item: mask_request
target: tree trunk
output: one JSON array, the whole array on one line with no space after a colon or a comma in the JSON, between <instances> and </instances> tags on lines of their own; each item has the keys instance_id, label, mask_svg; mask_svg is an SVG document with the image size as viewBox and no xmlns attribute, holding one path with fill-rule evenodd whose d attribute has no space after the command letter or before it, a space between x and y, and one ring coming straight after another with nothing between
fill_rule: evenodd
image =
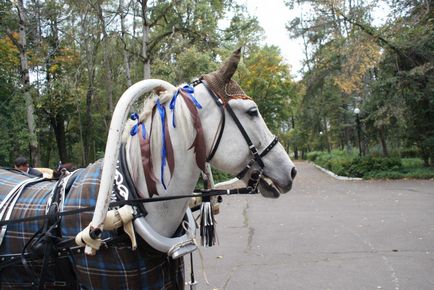
<instances>
[{"instance_id":1,"label":"tree trunk","mask_svg":"<svg viewBox=\"0 0 434 290\"><path fill-rule=\"evenodd\" d=\"M40 166L40 160L37 136L36 131L34 108L32 97L30 91L30 84L28 64L27 56L26 31L27 20L24 8L23 0L18 0L17 2L18 6L17 6L19 14L19 34L20 36L18 48L20 53L20 60L21 70L20 70L22 86L22 90L26 105L27 109L27 120L29 132L30 163L31 162L33 166Z\"/></svg>"},{"instance_id":2,"label":"tree trunk","mask_svg":"<svg viewBox=\"0 0 434 290\"><path fill-rule=\"evenodd\" d=\"M109 113L107 117L108 121L110 121L114 109L113 102L113 80L111 66L109 51L109 38L106 29L105 19L102 10L101 3L97 0L97 14L100 21L100 26L101 32L103 36L103 52L104 64L106 72L105 76L106 90L108 101L108 107Z\"/></svg>"},{"instance_id":3,"label":"tree trunk","mask_svg":"<svg viewBox=\"0 0 434 290\"><path fill-rule=\"evenodd\" d=\"M94 128L92 116L92 101L94 97L95 89L94 85L95 77L95 60L99 42L97 41L98 37L93 38L97 40L91 45L89 38L85 36L83 42L84 40L84 53L86 58L87 66L87 72L88 80L86 97L85 106L85 113L83 123L83 148L84 158L85 165L95 160L93 145L94 147ZM87 19L82 19L82 29L81 33L86 33L87 29L86 24Z\"/></svg>"},{"instance_id":4,"label":"tree trunk","mask_svg":"<svg viewBox=\"0 0 434 290\"><path fill-rule=\"evenodd\" d=\"M305 59L305 63L307 67L307 71L310 72L311 72L310 61L308 44L308 40L306 34L308 33L302 33L301 36L302 36L303 44L303 50ZM306 31L307 31L303 25L303 13L301 13L300 20L301 20L300 23L302 29Z\"/></svg>"},{"instance_id":5,"label":"tree trunk","mask_svg":"<svg viewBox=\"0 0 434 290\"><path fill-rule=\"evenodd\" d=\"M298 160L296 159L298 159L298 149L297 145L294 145L294 159ZM291 123L292 129L295 129L295 119L294 115L291 115ZM289 153L289 150L288 151Z\"/></svg>"},{"instance_id":6,"label":"tree trunk","mask_svg":"<svg viewBox=\"0 0 434 290\"><path fill-rule=\"evenodd\" d=\"M380 142L382 147L383 155L387 157L389 155L388 152L387 144L385 138L384 126L381 126L379 129L379 136Z\"/></svg>"},{"instance_id":7,"label":"tree trunk","mask_svg":"<svg viewBox=\"0 0 434 290\"><path fill-rule=\"evenodd\" d=\"M299 157L298 152L298 147L296 146L294 146L294 159L297 160L298 160Z\"/></svg>"},{"instance_id":8,"label":"tree trunk","mask_svg":"<svg viewBox=\"0 0 434 290\"><path fill-rule=\"evenodd\" d=\"M93 154L94 150L92 148L94 143L93 140L93 123L91 111L92 104L92 100L94 92L93 79L92 79L88 86L86 97L86 110L84 120L83 137L84 157L85 165L96 160Z\"/></svg>"},{"instance_id":9,"label":"tree trunk","mask_svg":"<svg viewBox=\"0 0 434 290\"><path fill-rule=\"evenodd\" d=\"M54 131L57 144L58 151L60 162L61 160L63 164L69 161L67 154L66 145L65 126L64 125L65 121L62 115L58 114L55 117L53 116L50 117L50 122L52 126Z\"/></svg>"},{"instance_id":10,"label":"tree trunk","mask_svg":"<svg viewBox=\"0 0 434 290\"><path fill-rule=\"evenodd\" d=\"M121 29L121 35L124 46L123 55L124 67L126 75L127 83L127 84L129 88L132 84L130 69L130 65L128 52L126 48L127 43L126 42L126 33L125 22L126 14L124 11L124 5L123 0L119 0L119 10Z\"/></svg>"},{"instance_id":11,"label":"tree trunk","mask_svg":"<svg viewBox=\"0 0 434 290\"><path fill-rule=\"evenodd\" d=\"M147 1L143 0L141 3L142 7L142 21L143 25L142 46L142 58L144 66L143 69L144 79L150 79L151 75L150 59L148 50L149 40L149 34L150 28L149 23L147 19Z\"/></svg>"}]
</instances>

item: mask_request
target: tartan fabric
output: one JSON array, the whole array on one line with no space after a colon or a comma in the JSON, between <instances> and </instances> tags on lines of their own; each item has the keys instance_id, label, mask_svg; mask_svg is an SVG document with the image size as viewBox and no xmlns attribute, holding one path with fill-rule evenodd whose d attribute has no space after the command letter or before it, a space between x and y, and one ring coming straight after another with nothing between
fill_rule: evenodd
<instances>
[{"instance_id":1,"label":"tartan fabric","mask_svg":"<svg viewBox=\"0 0 434 290\"><path fill-rule=\"evenodd\" d=\"M128 244L120 244L115 247L101 248L94 257L82 254L58 260L69 260L70 269L74 269L80 289L184 289L184 266L182 258L174 260L166 255L153 249L138 236L138 247L137 251L132 251ZM65 199L64 211L95 205L100 182L102 167L101 159L78 173ZM11 219L44 214L48 196L54 184L51 180L30 186L26 188L16 205ZM9 225L3 243L0 248L0 254L20 253L29 239L42 225L41 221L29 222ZM0 271L0 288L28 289L35 277L28 274L20 264ZM65 238L72 238L89 224L92 218L93 212L86 212L79 215L72 215L63 217L61 223L61 235ZM0 201L4 199L6 195L14 185L28 177L5 170L0 169ZM68 274L62 272L62 265L51 263L49 279L60 280L59 275ZM103 238L117 235L122 233L115 231L103 232ZM37 263L32 262L33 269L37 278L41 267Z\"/></svg>"}]
</instances>

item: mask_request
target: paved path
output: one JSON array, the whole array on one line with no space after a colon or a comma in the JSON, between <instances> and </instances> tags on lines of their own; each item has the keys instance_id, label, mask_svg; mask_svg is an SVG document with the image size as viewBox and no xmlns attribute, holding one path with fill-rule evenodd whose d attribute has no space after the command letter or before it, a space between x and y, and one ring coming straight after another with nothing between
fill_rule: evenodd
<instances>
[{"instance_id":1,"label":"paved path","mask_svg":"<svg viewBox=\"0 0 434 290\"><path fill-rule=\"evenodd\" d=\"M195 252L195 274L199 282L198 289L225 289L229 290L258 289L388 289L396 290L419 289L434 289L434 181L401 180L397 181L339 181L323 173L308 163L297 162L298 174L293 191L276 199L267 199L256 196L225 197L217 217L220 245L212 248L201 248L210 285L205 284L200 268L200 259ZM188 263L186 263L186 278L189 278Z\"/></svg>"}]
</instances>

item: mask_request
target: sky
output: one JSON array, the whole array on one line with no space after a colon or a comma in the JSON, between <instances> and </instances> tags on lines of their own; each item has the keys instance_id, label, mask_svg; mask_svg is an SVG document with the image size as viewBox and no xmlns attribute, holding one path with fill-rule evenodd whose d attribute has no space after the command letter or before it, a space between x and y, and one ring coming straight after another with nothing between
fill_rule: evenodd
<instances>
[{"instance_id":1,"label":"sky","mask_svg":"<svg viewBox=\"0 0 434 290\"><path fill-rule=\"evenodd\" d=\"M302 62L304 58L303 50L304 50L302 39L290 39L289 34L285 27L286 24L295 17L299 17L301 13L301 8L297 4L293 10L291 10L285 5L283 0L239 0L239 3L245 4L250 14L257 17L260 25L265 31L265 43L271 45L275 45L279 47L282 55L287 63L291 66L291 73L296 80L300 80L302 76L299 71L302 69ZM387 20L387 16L390 11L390 9L384 1L372 1L377 3L378 7L374 8L373 13L373 25L378 26L383 24Z\"/></svg>"},{"instance_id":2,"label":"sky","mask_svg":"<svg viewBox=\"0 0 434 290\"><path fill-rule=\"evenodd\" d=\"M290 39L289 34L285 27L286 23L292 19L300 15L300 11L297 9L291 10L287 7L285 5L283 0L242 0L240 2L246 5L250 14L257 17L260 25L265 31L265 43L278 46L284 59L291 67L291 74L297 79L301 78L301 74L297 73L302 67L303 53L302 39Z\"/></svg>"}]
</instances>

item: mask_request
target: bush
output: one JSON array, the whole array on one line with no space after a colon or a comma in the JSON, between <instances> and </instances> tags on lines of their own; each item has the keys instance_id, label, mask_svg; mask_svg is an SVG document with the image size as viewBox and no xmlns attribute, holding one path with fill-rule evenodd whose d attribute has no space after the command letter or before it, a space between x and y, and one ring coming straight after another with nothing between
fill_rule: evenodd
<instances>
[{"instance_id":1,"label":"bush","mask_svg":"<svg viewBox=\"0 0 434 290\"><path fill-rule=\"evenodd\" d=\"M348 153L344 151L332 151L331 153L321 152L312 152L308 156L309 161L313 161L320 166L332 171L338 175L347 175L347 172L353 158L353 155Z\"/></svg>"},{"instance_id":2,"label":"bush","mask_svg":"<svg viewBox=\"0 0 434 290\"><path fill-rule=\"evenodd\" d=\"M420 153L417 148L405 148L400 150L400 156L403 158L412 158L419 157L420 155Z\"/></svg>"},{"instance_id":3,"label":"bush","mask_svg":"<svg viewBox=\"0 0 434 290\"><path fill-rule=\"evenodd\" d=\"M367 173L364 177L364 178L369 179L398 179L402 178L417 179L430 179L434 178L434 168L415 168L405 169L405 168L399 171L375 171Z\"/></svg>"},{"instance_id":4,"label":"bush","mask_svg":"<svg viewBox=\"0 0 434 290\"><path fill-rule=\"evenodd\" d=\"M307 160L314 162L317 158L319 156L322 154L324 154L323 152L317 151L314 151L307 153Z\"/></svg>"},{"instance_id":5,"label":"bush","mask_svg":"<svg viewBox=\"0 0 434 290\"><path fill-rule=\"evenodd\" d=\"M393 179L406 178L427 179L434 178L434 168L423 167L423 160L419 158L408 158L390 157L368 156L360 157L355 154L357 153L349 153L345 151L332 151L331 153L314 151L308 154L308 159L315 162L318 165L331 171L340 176L359 177L370 179Z\"/></svg>"},{"instance_id":6,"label":"bush","mask_svg":"<svg viewBox=\"0 0 434 290\"><path fill-rule=\"evenodd\" d=\"M234 177L231 176L231 175L216 169L217 168L212 168L212 172L215 184L216 183L217 185L217 183L229 180Z\"/></svg>"},{"instance_id":7,"label":"bush","mask_svg":"<svg viewBox=\"0 0 434 290\"><path fill-rule=\"evenodd\" d=\"M433 179L434 177L434 168L426 167L422 168L414 168L405 173L404 176L405 178L420 179Z\"/></svg>"},{"instance_id":8,"label":"bush","mask_svg":"<svg viewBox=\"0 0 434 290\"><path fill-rule=\"evenodd\" d=\"M401 160L403 169L404 168L418 168L423 167L424 163L424 162L422 159L418 158L402 158Z\"/></svg>"},{"instance_id":9,"label":"bush","mask_svg":"<svg viewBox=\"0 0 434 290\"><path fill-rule=\"evenodd\" d=\"M360 157L353 159L352 163L348 171L349 176L359 177L363 177L369 174L373 174L374 172L385 171L398 171L402 168L401 160L396 157L390 157L386 158L378 157L367 156L365 157Z\"/></svg>"},{"instance_id":10,"label":"bush","mask_svg":"<svg viewBox=\"0 0 434 290\"><path fill-rule=\"evenodd\" d=\"M370 172L367 172L363 177L363 178L370 179L400 179L404 177L404 175L402 172L396 171L374 171Z\"/></svg>"}]
</instances>

